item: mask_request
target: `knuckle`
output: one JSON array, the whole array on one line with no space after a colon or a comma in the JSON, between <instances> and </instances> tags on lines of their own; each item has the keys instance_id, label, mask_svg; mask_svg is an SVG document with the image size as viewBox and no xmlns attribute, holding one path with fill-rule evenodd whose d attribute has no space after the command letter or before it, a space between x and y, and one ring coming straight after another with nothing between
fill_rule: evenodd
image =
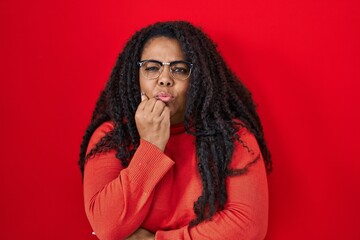
<instances>
[{"instance_id":1,"label":"knuckle","mask_svg":"<svg viewBox=\"0 0 360 240\"><path fill-rule=\"evenodd\" d=\"M151 120L153 120L153 122L157 124L161 122L161 118L159 117L155 117Z\"/></svg>"}]
</instances>

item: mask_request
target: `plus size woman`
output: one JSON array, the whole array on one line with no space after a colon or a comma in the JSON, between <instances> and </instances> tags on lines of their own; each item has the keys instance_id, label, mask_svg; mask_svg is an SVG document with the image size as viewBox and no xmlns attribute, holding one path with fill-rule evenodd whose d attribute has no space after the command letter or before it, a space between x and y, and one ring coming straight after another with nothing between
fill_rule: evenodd
<instances>
[{"instance_id":1,"label":"plus size woman","mask_svg":"<svg viewBox=\"0 0 360 240\"><path fill-rule=\"evenodd\" d=\"M262 239L266 236L268 217L268 192L266 172L271 170L271 158L265 143L262 127L250 93L226 64L218 52L214 43L203 31L187 22L175 21L157 23L144 28L134 34L120 54L105 88L99 98L82 142L79 165L83 175L85 210L89 221L96 235L100 239L226 239Z\"/></svg>"}]
</instances>

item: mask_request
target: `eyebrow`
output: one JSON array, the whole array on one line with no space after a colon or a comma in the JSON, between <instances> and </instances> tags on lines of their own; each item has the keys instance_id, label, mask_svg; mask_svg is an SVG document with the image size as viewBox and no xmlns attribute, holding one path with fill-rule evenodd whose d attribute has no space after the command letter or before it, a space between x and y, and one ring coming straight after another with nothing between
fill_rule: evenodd
<instances>
[{"instance_id":1,"label":"eyebrow","mask_svg":"<svg viewBox=\"0 0 360 240\"><path fill-rule=\"evenodd\" d=\"M163 61L155 59L149 58L151 59L143 59L139 61L154 61L158 62L163 63ZM177 60L169 61L168 63L180 61L187 62L186 60L182 59L181 60Z\"/></svg>"}]
</instances>

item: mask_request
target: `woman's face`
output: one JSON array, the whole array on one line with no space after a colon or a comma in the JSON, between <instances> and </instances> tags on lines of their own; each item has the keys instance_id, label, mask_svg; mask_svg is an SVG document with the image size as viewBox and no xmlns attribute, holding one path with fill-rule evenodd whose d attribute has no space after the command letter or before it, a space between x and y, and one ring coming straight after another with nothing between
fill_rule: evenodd
<instances>
[{"instance_id":1,"label":"woman's face","mask_svg":"<svg viewBox=\"0 0 360 240\"><path fill-rule=\"evenodd\" d=\"M184 80L174 79L170 73L170 69L168 65L164 65L163 70L159 77L154 79L149 79L143 75L140 68L139 73L140 90L145 93L148 98L156 98L166 103L167 107L169 107L171 124L175 124L183 122L184 118L186 98L186 93L189 85L190 77ZM156 37L151 39L146 43L141 56L141 60L156 60L160 62L165 62L167 63L180 60L187 61L179 43L177 40L165 37Z\"/></svg>"}]
</instances>

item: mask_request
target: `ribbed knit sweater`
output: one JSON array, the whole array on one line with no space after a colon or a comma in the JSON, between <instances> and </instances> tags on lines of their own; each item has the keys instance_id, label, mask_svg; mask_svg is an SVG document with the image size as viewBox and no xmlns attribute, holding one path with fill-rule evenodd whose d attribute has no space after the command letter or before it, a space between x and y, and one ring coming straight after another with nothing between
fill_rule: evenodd
<instances>
[{"instance_id":1,"label":"ribbed knit sweater","mask_svg":"<svg viewBox=\"0 0 360 240\"><path fill-rule=\"evenodd\" d=\"M128 167L124 168L115 156L115 151L97 154L89 159L85 165L84 178L84 192L85 210L90 223L99 239L110 240L116 240L125 239L140 227L155 233L155 239L193 240L212 239L262 239L266 236L268 216L268 195L267 178L263 160L255 137L246 129L242 128L238 133L243 143L236 141L232 160L230 168L242 168L252 161L257 157L261 157L249 169L245 175L228 177L226 183L228 199L224 210L218 211L211 220L207 220L191 228L187 225L195 218L193 207L195 202L202 193L202 185L196 161L195 137L185 132L183 125L171 126L171 135L164 152L149 142L142 140ZM109 131L113 129L112 123L106 121L94 133L89 143L88 152Z\"/></svg>"}]
</instances>

